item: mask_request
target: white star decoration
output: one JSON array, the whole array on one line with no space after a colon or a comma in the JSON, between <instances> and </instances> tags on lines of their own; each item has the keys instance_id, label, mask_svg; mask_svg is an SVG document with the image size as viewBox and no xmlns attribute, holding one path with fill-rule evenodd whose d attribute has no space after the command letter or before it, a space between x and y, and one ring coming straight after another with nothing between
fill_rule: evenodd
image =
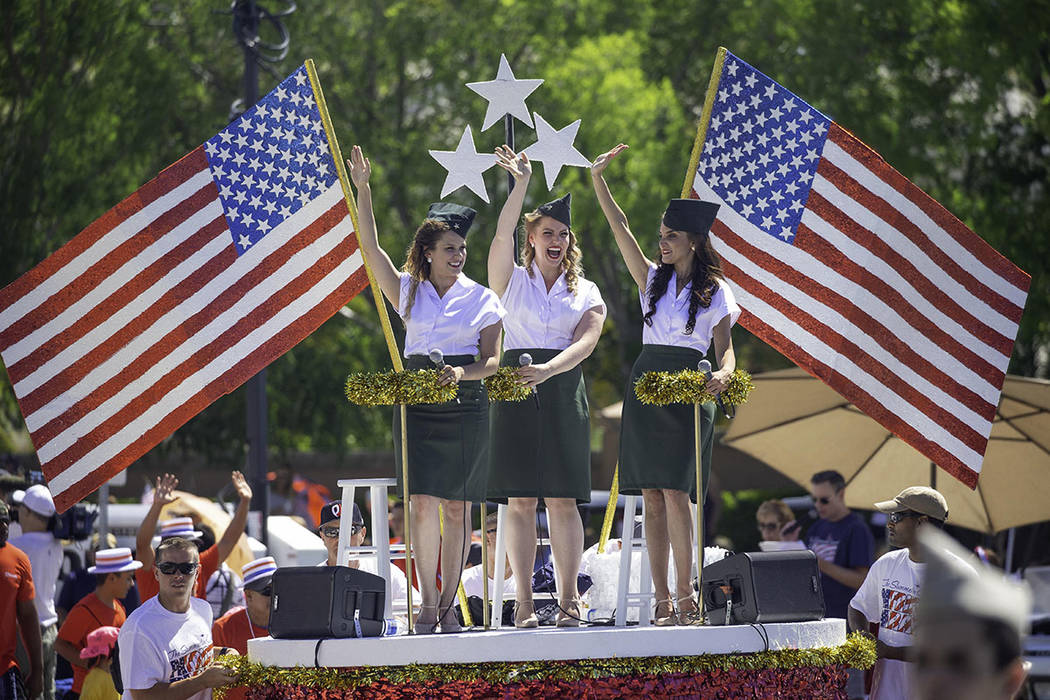
<instances>
[{"instance_id":1,"label":"white star decoration","mask_svg":"<svg viewBox=\"0 0 1050 700\"><path fill-rule=\"evenodd\" d=\"M469 124L464 130L455 151L447 151L429 150L430 155L448 171L441 193L442 198L460 187L465 186L486 202L490 202L482 173L497 163L496 154L479 154L476 150L471 129Z\"/></svg>"},{"instance_id":2,"label":"white star decoration","mask_svg":"<svg viewBox=\"0 0 1050 700\"><path fill-rule=\"evenodd\" d=\"M467 83L467 87L488 100L488 107L484 118L482 130L486 130L502 118L505 114L510 114L529 126L534 127L524 99L543 83L543 79L516 79L504 54L501 54L500 63L495 81L490 81Z\"/></svg>"},{"instance_id":3,"label":"white star decoration","mask_svg":"<svg viewBox=\"0 0 1050 700\"><path fill-rule=\"evenodd\" d=\"M556 130L542 118L541 114L535 113L537 141L523 151L530 160L540 161L544 162L544 173L549 191L552 187L563 166L589 167L592 163L573 146L581 121L578 119L560 130Z\"/></svg>"}]
</instances>

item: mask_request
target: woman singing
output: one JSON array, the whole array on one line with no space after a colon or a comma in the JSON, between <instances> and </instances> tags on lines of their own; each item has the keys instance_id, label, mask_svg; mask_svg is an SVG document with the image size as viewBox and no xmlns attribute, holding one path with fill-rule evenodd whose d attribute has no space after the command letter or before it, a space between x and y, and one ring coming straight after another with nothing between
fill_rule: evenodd
<instances>
[{"instance_id":1,"label":"woman singing","mask_svg":"<svg viewBox=\"0 0 1050 700\"><path fill-rule=\"evenodd\" d=\"M643 323L643 350L635 362L625 392L622 419L619 468L621 493L643 495L646 538L656 600L655 625L689 624L699 617L691 582L692 553L692 528L689 499L695 488L695 460L693 406L680 404L659 407L642 405L635 396L634 384L644 372L695 369L713 340L718 367L705 386L712 393L722 392L736 365L730 330L740 311L721 270L719 258L711 246L708 233L719 206L693 199L671 199L663 215L659 235L659 262L650 261L642 251L603 176L604 169L628 146L621 144L596 159L591 166L593 186L631 276L639 288ZM711 457L714 404L701 405L702 500L706 493ZM670 593L668 579L668 543L675 558L677 612Z\"/></svg>"},{"instance_id":2,"label":"woman singing","mask_svg":"<svg viewBox=\"0 0 1050 700\"><path fill-rule=\"evenodd\" d=\"M505 349L501 365L515 367L523 382L536 391L532 399L517 403L499 402L492 409L493 444L488 498L507 502L507 551L512 570L518 582L514 622L519 629L538 626L530 585L536 554L536 513L538 498L543 498L549 515L551 548L554 557L560 610L555 624L560 627L577 626L581 617L576 581L582 555L584 533L577 503L590 501L590 433L588 403L580 363L591 354L599 338L607 309L595 284L581 276L579 247L571 227L570 195L547 203L524 216L525 239L521 254L523 266L514 265L512 234L520 214L531 173L529 160L504 146L496 150L500 166L511 173L516 183L501 212L488 260L488 281L507 309Z\"/></svg>"},{"instance_id":3,"label":"woman singing","mask_svg":"<svg viewBox=\"0 0 1050 700\"><path fill-rule=\"evenodd\" d=\"M371 163L355 145L349 161L350 175L358 191L359 239L385 297L396 306L406 326L405 369L438 368L441 384L458 384L457 399L446 403L408 406L407 417L413 545L423 601L414 632L430 633L439 625L442 633L462 630L452 609L469 546L470 504L485 497L489 457L489 416L487 395L481 380L496 372L504 311L495 293L466 277L461 271L466 259L465 238L476 212L466 207L445 203L432 204L410 247L401 273L378 243L369 183ZM394 440L398 479L402 474L400 410L394 412ZM440 553L442 587L439 595L435 581ZM444 512L444 536L439 528L439 504Z\"/></svg>"}]
</instances>

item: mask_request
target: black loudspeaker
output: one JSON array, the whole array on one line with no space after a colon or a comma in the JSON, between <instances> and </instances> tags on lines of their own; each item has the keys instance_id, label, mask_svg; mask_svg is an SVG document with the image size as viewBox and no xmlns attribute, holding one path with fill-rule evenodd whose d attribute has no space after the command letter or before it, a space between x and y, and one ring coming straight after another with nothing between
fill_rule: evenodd
<instances>
[{"instance_id":1,"label":"black loudspeaker","mask_svg":"<svg viewBox=\"0 0 1050 700\"><path fill-rule=\"evenodd\" d=\"M369 637L380 636L384 633L384 619L386 582L381 577L349 567L339 566L327 567L296 567L278 568L273 575L269 631L272 637L281 639Z\"/></svg>"},{"instance_id":2,"label":"black loudspeaker","mask_svg":"<svg viewBox=\"0 0 1050 700\"><path fill-rule=\"evenodd\" d=\"M815 554L807 549L773 552L752 552L736 554L703 568L703 597L706 618L714 625L726 624L727 608L730 612L729 624L810 621L824 619L824 604L820 577Z\"/></svg>"}]
</instances>

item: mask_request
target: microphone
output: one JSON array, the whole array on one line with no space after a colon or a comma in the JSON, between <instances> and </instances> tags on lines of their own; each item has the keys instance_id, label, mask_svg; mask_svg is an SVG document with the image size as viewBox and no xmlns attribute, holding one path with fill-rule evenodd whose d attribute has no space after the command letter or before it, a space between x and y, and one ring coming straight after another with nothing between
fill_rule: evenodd
<instances>
[{"instance_id":1,"label":"microphone","mask_svg":"<svg viewBox=\"0 0 1050 700\"><path fill-rule=\"evenodd\" d=\"M442 351L438 349L432 349L428 355L429 359L436 367L439 371L444 368L445 364Z\"/></svg>"},{"instance_id":2,"label":"microphone","mask_svg":"<svg viewBox=\"0 0 1050 700\"><path fill-rule=\"evenodd\" d=\"M533 361L531 354L527 353L520 354L518 359L520 367L527 367L532 365ZM535 387L531 387L531 391L538 410L539 408L538 394Z\"/></svg>"},{"instance_id":3,"label":"microphone","mask_svg":"<svg viewBox=\"0 0 1050 700\"><path fill-rule=\"evenodd\" d=\"M705 380L710 380L712 377L712 365L706 358L699 361L696 369L704 375ZM720 393L716 397L717 404L721 410L724 416L731 419L735 415L735 411L731 412L727 411L726 406Z\"/></svg>"}]
</instances>

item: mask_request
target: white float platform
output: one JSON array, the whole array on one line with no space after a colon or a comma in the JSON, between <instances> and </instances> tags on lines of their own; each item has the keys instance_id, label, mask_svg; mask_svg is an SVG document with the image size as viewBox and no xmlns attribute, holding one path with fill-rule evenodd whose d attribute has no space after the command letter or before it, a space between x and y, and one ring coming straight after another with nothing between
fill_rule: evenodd
<instances>
[{"instance_id":1,"label":"white float platform","mask_svg":"<svg viewBox=\"0 0 1050 700\"><path fill-rule=\"evenodd\" d=\"M399 666L417 663L440 664L622 658L626 657L673 656L761 652L767 649L800 649L839 646L846 641L846 621L841 619L827 619L821 621L748 625L682 627L637 627L541 628L530 630L505 629L448 634L324 640L318 651L317 664L324 667ZM268 637L248 640L249 659L264 665L289 668L297 666L314 667L317 640L276 640Z\"/></svg>"}]
</instances>

